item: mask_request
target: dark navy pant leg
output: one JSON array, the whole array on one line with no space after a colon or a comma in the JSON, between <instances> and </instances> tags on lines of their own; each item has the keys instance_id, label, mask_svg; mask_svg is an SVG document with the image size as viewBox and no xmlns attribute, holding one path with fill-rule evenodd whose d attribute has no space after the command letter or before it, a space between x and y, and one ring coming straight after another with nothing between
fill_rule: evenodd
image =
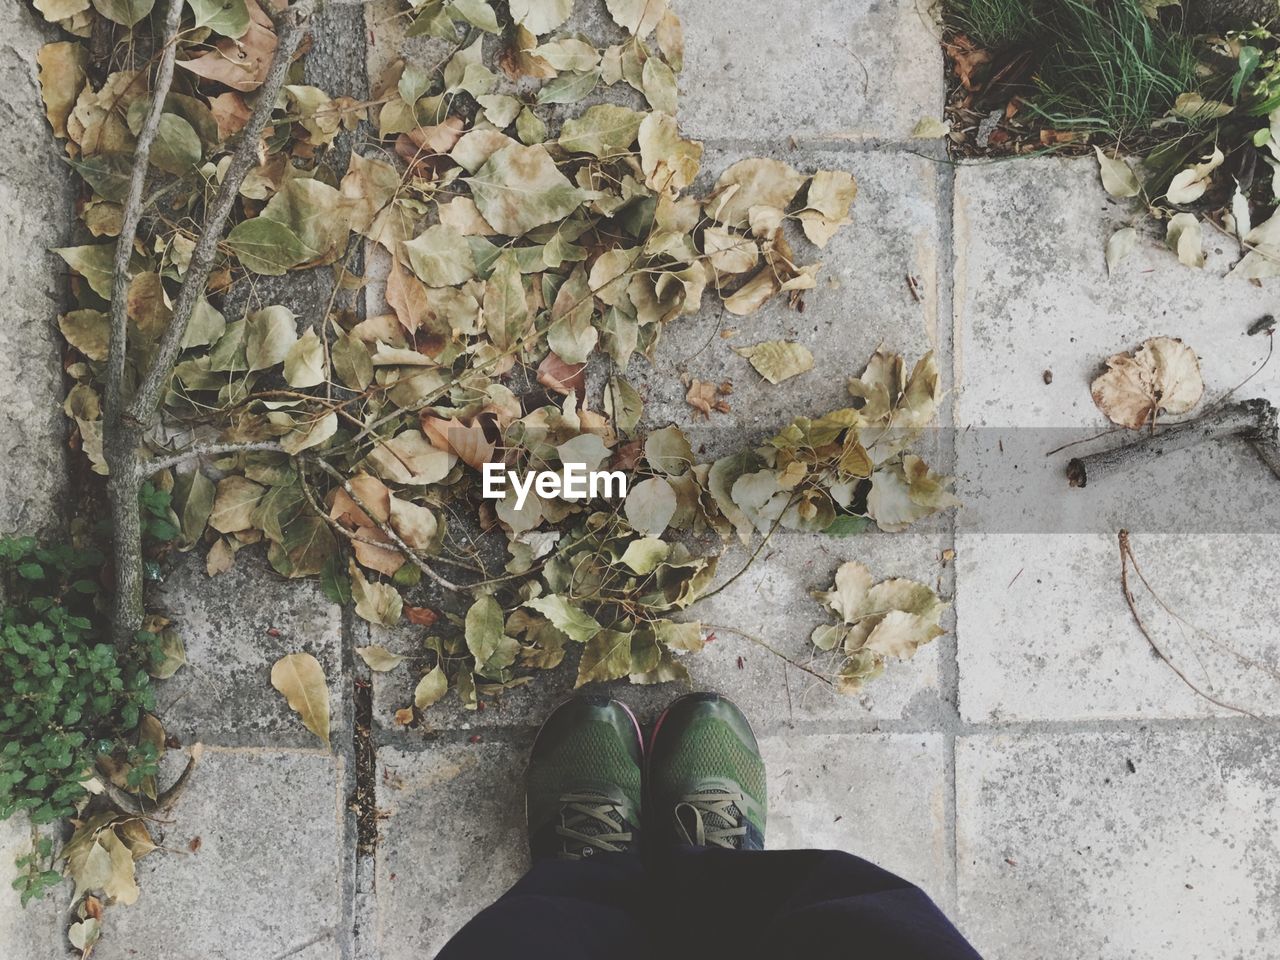
<instances>
[{"instance_id":1,"label":"dark navy pant leg","mask_svg":"<svg viewBox=\"0 0 1280 960\"><path fill-rule=\"evenodd\" d=\"M601 854L579 861L546 860L535 863L528 873L497 901L474 917L442 950L437 960L653 960L643 899L647 894L644 870L638 854Z\"/></svg>"},{"instance_id":2,"label":"dark navy pant leg","mask_svg":"<svg viewBox=\"0 0 1280 960\"><path fill-rule=\"evenodd\" d=\"M739 960L982 960L923 890L867 861L843 852L811 850L754 852L684 847L655 862L651 877L660 905L657 912L670 926L658 956L687 958L730 957Z\"/></svg>"}]
</instances>

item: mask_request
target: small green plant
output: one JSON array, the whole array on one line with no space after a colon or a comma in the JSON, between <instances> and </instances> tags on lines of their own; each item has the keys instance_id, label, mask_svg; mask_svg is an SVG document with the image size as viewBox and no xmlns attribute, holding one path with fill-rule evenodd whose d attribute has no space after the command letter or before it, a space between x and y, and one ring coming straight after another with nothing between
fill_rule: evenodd
<instances>
[{"instance_id":1,"label":"small green plant","mask_svg":"<svg viewBox=\"0 0 1280 960\"><path fill-rule=\"evenodd\" d=\"M38 837L34 842L31 851L16 858L15 864L20 874L12 881L12 887L20 893L21 903L24 907L33 900L41 898L47 891L58 884L62 879L62 874L53 867L53 841L47 837Z\"/></svg>"},{"instance_id":2,"label":"small green plant","mask_svg":"<svg viewBox=\"0 0 1280 960\"><path fill-rule=\"evenodd\" d=\"M83 782L91 776L97 758L117 750L136 754L122 740L137 729L144 712L154 707L144 650L121 651L103 640L94 624L94 600L100 589L96 578L104 560L98 551L67 546L42 547L32 538L0 539L0 583L4 598L0 616L0 820L26 810L34 823L46 823L71 814L86 792ZM145 772L153 767L154 758L130 757Z\"/></svg>"}]
</instances>

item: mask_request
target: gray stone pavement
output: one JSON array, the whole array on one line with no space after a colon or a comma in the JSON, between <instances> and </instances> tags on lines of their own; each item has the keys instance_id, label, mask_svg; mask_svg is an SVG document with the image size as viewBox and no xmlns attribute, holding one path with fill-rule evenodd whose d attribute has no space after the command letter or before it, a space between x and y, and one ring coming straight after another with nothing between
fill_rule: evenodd
<instances>
[{"instance_id":1,"label":"gray stone pavement","mask_svg":"<svg viewBox=\"0 0 1280 960\"><path fill-rule=\"evenodd\" d=\"M878 574L934 581L953 602L945 636L854 698L839 698L727 629L688 663L694 685L735 696L758 727L770 772L773 847L830 846L866 855L924 887L988 957L1028 960L1280 959L1280 780L1274 723L1280 704L1273 675L1247 667L1223 645L1274 671L1280 602L1272 584L1279 527L1266 512L1269 478L1247 452L1222 447L1184 452L1126 480L1068 492L1059 455L1044 457L1058 431L1102 430L1087 389L1101 359L1159 333L1184 337L1202 356L1211 398L1222 395L1261 364L1266 345L1242 335L1274 293L1220 277L1232 254L1225 237L1209 236L1210 267L1194 273L1149 242L1108 278L1102 244L1130 212L1104 196L1090 160L1036 160L951 166L934 143L907 139L918 118L942 111L942 64L931 19L912 3L742 4L729 19L715 0L682 0L688 40L681 113L688 132L706 138L710 173L744 155L779 155L801 169L848 168L861 182L853 223L825 250L823 281L802 315L775 305L744 321L707 311L669 326L652 372L636 364L652 424L682 423L709 456L772 432L791 415L840 404L843 382L880 343L911 356L936 349L949 395L934 459L957 474L966 509L900 534L841 539L778 535L756 565L697 612L705 622L759 634L797 660L820 613L810 597L845 559L863 560ZM233 572L209 582L196 555L167 579L159 600L181 619L191 667L159 690L166 719L185 741L209 744L207 759L164 832L166 848L140 864L141 901L110 912L101 957L397 960L427 956L525 869L519 771L538 722L572 686L572 664L467 713L448 698L407 731L390 717L411 698L412 671L370 676L351 649L372 641L414 654L421 630L370 631L307 586L264 576L262 558L243 551ZM4 276L24 308L0 333L3 365L21 340L24 369L49 372L14 392L9 367L0 367L2 448L22 451L0 466L4 530L50 518L61 468L26 455L60 447L62 424L46 412L57 401L56 288L47 261ZM31 132L22 145L6 142L5 207L32 249L56 244L60 224L32 213L30 198L62 190L29 84L35 35L24 12L5 15L5 109ZM368 68L419 50L381 3L332 9L311 62L329 85L366 83L356 38L361 13L370 37ZM1121 596L1116 531L1123 526L1166 605L1205 631L1182 626L1146 597L1142 614L1221 698L1268 719L1253 720L1207 704L1152 655ZM312 651L329 670L335 714L333 750L317 749L268 688L269 663L286 648ZM62 903L54 896L22 914L0 888L0 957L62 957ZM354 685L371 683L378 837L361 851L349 802L357 781ZM777 388L762 386L731 346L785 335L812 347L816 369ZM694 422L679 376L735 380L732 414ZM649 721L680 689L611 686ZM26 826L0 823L0 853L7 862L25 841ZM1276 396L1277 374L1269 367L1240 394ZM736 570L743 553L731 551L721 569Z\"/></svg>"}]
</instances>

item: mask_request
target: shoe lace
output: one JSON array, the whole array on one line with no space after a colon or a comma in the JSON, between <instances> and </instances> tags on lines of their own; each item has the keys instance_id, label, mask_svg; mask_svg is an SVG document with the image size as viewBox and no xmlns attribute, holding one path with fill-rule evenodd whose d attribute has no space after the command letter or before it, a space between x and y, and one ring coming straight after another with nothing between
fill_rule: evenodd
<instances>
[{"instance_id":1,"label":"shoe lace","mask_svg":"<svg viewBox=\"0 0 1280 960\"><path fill-rule=\"evenodd\" d=\"M625 829L626 822L619 804L605 796L589 793L570 793L561 796L560 822L554 830L561 839L560 859L578 860L599 853L624 852L633 837L632 831Z\"/></svg>"},{"instance_id":2,"label":"shoe lace","mask_svg":"<svg viewBox=\"0 0 1280 960\"><path fill-rule=\"evenodd\" d=\"M747 833L741 810L744 805L743 794L724 790L709 790L686 795L676 804L674 812L678 832L686 843L698 846L713 845L729 849L738 849Z\"/></svg>"}]
</instances>

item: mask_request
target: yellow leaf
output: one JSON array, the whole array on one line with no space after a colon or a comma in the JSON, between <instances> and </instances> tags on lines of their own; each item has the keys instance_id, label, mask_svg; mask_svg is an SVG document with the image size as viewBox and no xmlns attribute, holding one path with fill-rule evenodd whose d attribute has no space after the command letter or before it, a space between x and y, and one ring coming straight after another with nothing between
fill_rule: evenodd
<instances>
[{"instance_id":1,"label":"yellow leaf","mask_svg":"<svg viewBox=\"0 0 1280 960\"><path fill-rule=\"evenodd\" d=\"M281 658L273 667L271 673L271 685L285 697L290 707L298 714L306 728L328 744L330 733L330 717L329 694L323 670L316 658L307 653L294 653Z\"/></svg>"}]
</instances>

